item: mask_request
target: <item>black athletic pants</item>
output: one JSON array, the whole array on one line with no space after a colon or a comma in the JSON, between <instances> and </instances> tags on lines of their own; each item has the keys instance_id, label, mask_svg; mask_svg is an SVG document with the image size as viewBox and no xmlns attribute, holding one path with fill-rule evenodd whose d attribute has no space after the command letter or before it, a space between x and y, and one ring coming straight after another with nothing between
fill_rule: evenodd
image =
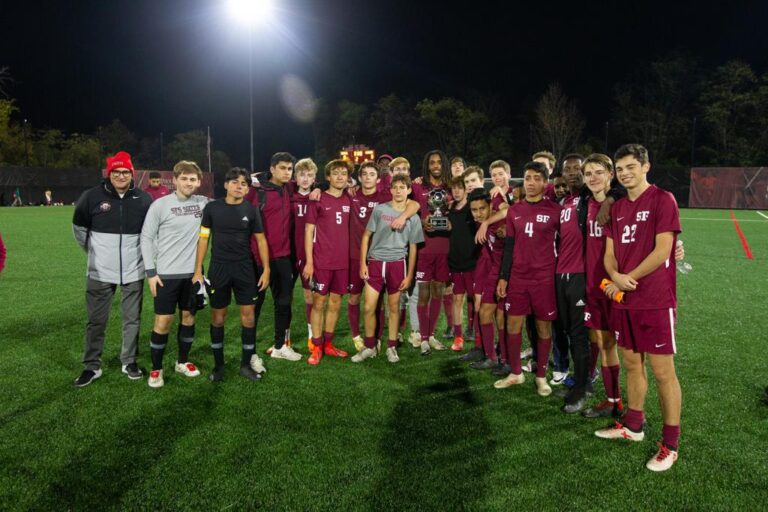
<instances>
[{"instance_id":1,"label":"black athletic pants","mask_svg":"<svg viewBox=\"0 0 768 512\"><path fill-rule=\"evenodd\" d=\"M281 257L270 260L270 288L273 296L275 316L275 324L274 344L277 349L281 348L284 342L285 336L285 332L289 327L290 323L292 296L294 281L294 266L289 257ZM259 318L260 312L266 295L263 292L258 294L256 305L256 318ZM260 277L263 269L259 268L257 274L257 282Z\"/></svg>"},{"instance_id":2,"label":"black athletic pants","mask_svg":"<svg viewBox=\"0 0 768 512\"><path fill-rule=\"evenodd\" d=\"M585 395L589 374L590 348L587 330L584 324L585 296L586 291L585 276L583 272L573 274L556 274L556 295L558 311L558 316L556 322L558 326L558 330L567 336L570 346L570 351L574 369L573 376L575 383L568 397L568 401L572 403Z\"/></svg>"}]
</instances>

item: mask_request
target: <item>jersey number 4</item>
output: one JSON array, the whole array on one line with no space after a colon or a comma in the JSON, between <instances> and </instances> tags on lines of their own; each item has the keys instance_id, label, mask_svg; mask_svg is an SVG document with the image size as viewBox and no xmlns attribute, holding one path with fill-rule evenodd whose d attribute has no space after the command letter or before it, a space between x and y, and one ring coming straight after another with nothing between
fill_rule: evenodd
<instances>
[{"instance_id":1,"label":"jersey number 4","mask_svg":"<svg viewBox=\"0 0 768 512\"><path fill-rule=\"evenodd\" d=\"M533 222L526 222L524 229L524 231L529 237L533 237Z\"/></svg>"}]
</instances>

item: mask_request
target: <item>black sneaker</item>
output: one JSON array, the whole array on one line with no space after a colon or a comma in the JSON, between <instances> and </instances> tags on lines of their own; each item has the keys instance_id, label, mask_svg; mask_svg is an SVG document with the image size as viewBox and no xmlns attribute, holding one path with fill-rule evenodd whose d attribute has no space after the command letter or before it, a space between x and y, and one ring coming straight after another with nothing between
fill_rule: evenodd
<instances>
[{"instance_id":1,"label":"black sneaker","mask_svg":"<svg viewBox=\"0 0 768 512\"><path fill-rule=\"evenodd\" d=\"M510 364L500 364L492 370L491 373L496 376L505 377L509 375L512 371Z\"/></svg>"},{"instance_id":2,"label":"black sneaker","mask_svg":"<svg viewBox=\"0 0 768 512\"><path fill-rule=\"evenodd\" d=\"M130 380L138 380L142 378L143 374L142 370L138 366L136 362L125 365L122 366L122 373L126 374Z\"/></svg>"},{"instance_id":3,"label":"black sneaker","mask_svg":"<svg viewBox=\"0 0 768 512\"><path fill-rule=\"evenodd\" d=\"M92 370L85 369L80 375L74 382L74 385L81 388L86 386L95 380L102 376L102 369Z\"/></svg>"},{"instance_id":4,"label":"black sneaker","mask_svg":"<svg viewBox=\"0 0 768 512\"><path fill-rule=\"evenodd\" d=\"M474 362L482 360L485 356L482 348L475 347L468 352L464 355L460 357L460 361L470 362Z\"/></svg>"},{"instance_id":5,"label":"black sneaker","mask_svg":"<svg viewBox=\"0 0 768 512\"><path fill-rule=\"evenodd\" d=\"M487 370L492 369L498 366L498 362L492 359L486 358L486 359L472 363L470 367L477 370Z\"/></svg>"},{"instance_id":6,"label":"black sneaker","mask_svg":"<svg viewBox=\"0 0 768 512\"><path fill-rule=\"evenodd\" d=\"M257 381L262 379L262 373L258 373L251 368L250 365L245 365L240 367L240 375L252 381Z\"/></svg>"},{"instance_id":7,"label":"black sneaker","mask_svg":"<svg viewBox=\"0 0 768 512\"><path fill-rule=\"evenodd\" d=\"M465 341L474 341L475 339L475 334L473 329L468 327L467 329L464 337Z\"/></svg>"},{"instance_id":8,"label":"black sneaker","mask_svg":"<svg viewBox=\"0 0 768 512\"><path fill-rule=\"evenodd\" d=\"M446 326L446 329L443 335L443 338L446 339L451 339L454 337L453 334L453 330L451 326Z\"/></svg>"},{"instance_id":9,"label":"black sneaker","mask_svg":"<svg viewBox=\"0 0 768 512\"><path fill-rule=\"evenodd\" d=\"M563 405L561 409L563 413L569 414L573 414L582 411L586 406L586 400L587 400L586 396L582 396L582 397L571 403L567 402Z\"/></svg>"},{"instance_id":10,"label":"black sneaker","mask_svg":"<svg viewBox=\"0 0 768 512\"><path fill-rule=\"evenodd\" d=\"M212 372L209 376L209 380L213 382L218 382L223 381L224 377L224 368L222 367L214 367L213 371Z\"/></svg>"}]
</instances>

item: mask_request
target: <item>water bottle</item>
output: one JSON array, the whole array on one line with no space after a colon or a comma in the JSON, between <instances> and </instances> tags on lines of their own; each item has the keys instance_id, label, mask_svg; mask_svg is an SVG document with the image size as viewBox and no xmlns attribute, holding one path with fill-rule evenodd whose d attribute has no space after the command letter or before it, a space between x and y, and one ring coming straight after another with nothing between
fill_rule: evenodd
<instances>
[{"instance_id":1,"label":"water bottle","mask_svg":"<svg viewBox=\"0 0 768 512\"><path fill-rule=\"evenodd\" d=\"M683 260L676 261L676 265L677 271L682 274L686 274L692 271L693 267L683 259ZM676 247L683 247L683 241L678 239L676 243Z\"/></svg>"}]
</instances>

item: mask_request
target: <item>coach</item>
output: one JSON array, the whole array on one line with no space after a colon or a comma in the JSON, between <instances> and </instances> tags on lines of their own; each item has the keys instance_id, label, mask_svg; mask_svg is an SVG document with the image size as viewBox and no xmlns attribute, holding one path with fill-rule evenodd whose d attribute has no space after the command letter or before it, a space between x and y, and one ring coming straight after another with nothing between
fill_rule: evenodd
<instances>
[{"instance_id":1,"label":"coach","mask_svg":"<svg viewBox=\"0 0 768 512\"><path fill-rule=\"evenodd\" d=\"M73 218L73 228L75 239L88 255L86 292L87 321L83 362L85 369L75 381L75 386L83 388L102 375L101 360L107 323L115 290L120 285L123 328L123 338L121 354L122 371L132 380L139 380L143 375L136 362L143 288L144 268L140 246L140 235L145 217L152 201L151 197L145 192L135 188L133 166L129 153L119 152L107 159L107 177L99 185L84 192L77 202Z\"/></svg>"}]
</instances>

